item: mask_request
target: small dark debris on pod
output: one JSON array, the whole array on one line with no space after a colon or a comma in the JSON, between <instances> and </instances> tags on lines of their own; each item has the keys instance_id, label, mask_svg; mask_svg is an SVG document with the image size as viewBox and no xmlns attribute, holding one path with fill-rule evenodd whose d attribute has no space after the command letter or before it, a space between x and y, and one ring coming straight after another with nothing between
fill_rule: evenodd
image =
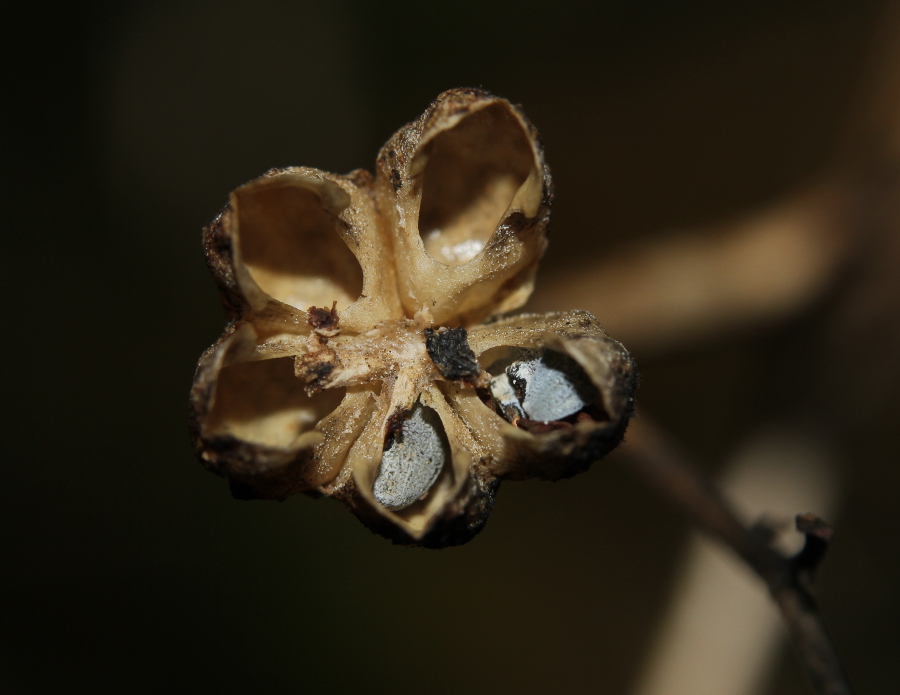
<instances>
[{"instance_id":1,"label":"small dark debris on pod","mask_svg":"<svg viewBox=\"0 0 900 695\"><path fill-rule=\"evenodd\" d=\"M474 353L468 343L466 329L462 327L452 328L441 327L436 329L429 328L425 329L426 343L427 352L444 378L451 380L475 381L481 370Z\"/></svg>"},{"instance_id":2,"label":"small dark debris on pod","mask_svg":"<svg viewBox=\"0 0 900 695\"><path fill-rule=\"evenodd\" d=\"M337 301L335 301L330 310L326 308L318 308L313 306L308 309L308 316L307 321L311 328L318 334L329 337L334 337L340 333L338 313L336 309Z\"/></svg>"}]
</instances>

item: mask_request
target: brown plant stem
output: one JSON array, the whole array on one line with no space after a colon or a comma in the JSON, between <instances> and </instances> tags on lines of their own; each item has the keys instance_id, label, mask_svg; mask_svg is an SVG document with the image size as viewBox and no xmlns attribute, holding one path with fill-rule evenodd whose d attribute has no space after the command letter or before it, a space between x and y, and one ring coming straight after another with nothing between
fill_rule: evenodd
<instances>
[{"instance_id":1,"label":"brown plant stem","mask_svg":"<svg viewBox=\"0 0 900 695\"><path fill-rule=\"evenodd\" d=\"M771 536L764 529L747 527L738 518L728 503L707 478L680 456L675 447L662 432L642 418L631 423L627 444L622 449L636 473L659 494L685 513L698 526L727 545L765 581L772 596L782 613L798 656L816 692L820 695L852 695L852 690L817 607L807 588L811 575L831 536L831 530L823 522L808 515L797 517L798 529L806 534L806 546L797 556L785 556L770 545Z\"/></svg>"}]
</instances>

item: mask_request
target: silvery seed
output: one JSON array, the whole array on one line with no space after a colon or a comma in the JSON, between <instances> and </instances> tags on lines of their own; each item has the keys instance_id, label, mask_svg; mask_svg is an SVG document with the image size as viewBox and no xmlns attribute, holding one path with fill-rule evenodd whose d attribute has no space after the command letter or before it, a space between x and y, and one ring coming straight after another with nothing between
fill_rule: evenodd
<instances>
[{"instance_id":1,"label":"silvery seed","mask_svg":"<svg viewBox=\"0 0 900 695\"><path fill-rule=\"evenodd\" d=\"M558 421L577 413L595 401L598 396L598 391L582 368L574 359L554 350L521 350L512 351L513 361L502 374L492 379L491 386L494 397L501 405L502 412L506 413L505 404L517 407L530 419L540 421Z\"/></svg>"},{"instance_id":2,"label":"silvery seed","mask_svg":"<svg viewBox=\"0 0 900 695\"><path fill-rule=\"evenodd\" d=\"M401 428L393 437L383 455L374 486L374 494L377 500L388 509L397 510L407 507L423 497L435 482L444 464L450 457L449 448L439 417L435 411L417 403L402 424Z\"/></svg>"}]
</instances>

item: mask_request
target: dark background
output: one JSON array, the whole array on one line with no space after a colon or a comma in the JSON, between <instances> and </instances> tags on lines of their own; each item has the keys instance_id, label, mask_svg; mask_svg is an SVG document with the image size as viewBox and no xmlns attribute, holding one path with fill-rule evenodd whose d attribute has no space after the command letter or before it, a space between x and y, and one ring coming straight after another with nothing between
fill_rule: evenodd
<instances>
[{"instance_id":1,"label":"dark background","mask_svg":"<svg viewBox=\"0 0 900 695\"><path fill-rule=\"evenodd\" d=\"M688 528L612 459L565 483L505 483L486 531L465 547L436 552L395 547L365 529L336 502L302 497L279 504L234 502L222 481L204 472L189 449L186 424L187 395L196 360L225 324L199 242L199 229L217 213L232 188L274 166L305 165L338 172L372 167L378 146L445 88L478 85L521 104L541 131L558 192L543 278L566 265L598 263L610 246L671 228L701 225L775 198L827 164L858 99L884 2L484 2L220 2L188 1L40 7L6 22L2 115L4 356L0 691L13 693L218 691L241 692L625 693L636 677ZM837 543L819 574L819 599L859 693L896 693L900 624L897 495L896 399L873 426L849 468ZM640 402L712 472L755 420L763 356L778 348L779 336L744 335L703 347L641 358ZM809 692L787 649L771 693Z\"/></svg>"}]
</instances>

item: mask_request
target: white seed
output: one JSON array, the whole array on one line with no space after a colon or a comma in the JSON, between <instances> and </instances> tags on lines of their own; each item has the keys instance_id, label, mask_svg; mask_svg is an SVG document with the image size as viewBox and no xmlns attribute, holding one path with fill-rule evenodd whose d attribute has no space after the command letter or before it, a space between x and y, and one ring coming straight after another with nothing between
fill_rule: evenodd
<instances>
[{"instance_id":1,"label":"white seed","mask_svg":"<svg viewBox=\"0 0 900 695\"><path fill-rule=\"evenodd\" d=\"M517 350L512 353L513 362L505 370L506 381L496 376L498 392L494 392L494 378L491 383L492 390L504 413L508 412L503 406L504 400L509 401L511 394L515 401L514 405L530 419L541 421L557 421L575 414L597 400L598 392L585 372L575 360L559 351L543 350Z\"/></svg>"},{"instance_id":2,"label":"white seed","mask_svg":"<svg viewBox=\"0 0 900 695\"><path fill-rule=\"evenodd\" d=\"M505 371L493 377L490 382L490 389L496 404L500 412L506 419L511 421L513 417L524 418L525 414L507 373Z\"/></svg>"},{"instance_id":3,"label":"white seed","mask_svg":"<svg viewBox=\"0 0 900 695\"><path fill-rule=\"evenodd\" d=\"M374 494L377 500L388 509L397 510L407 507L426 495L436 480L444 464L451 456L439 417L435 411L417 403L383 454L374 486Z\"/></svg>"}]
</instances>

